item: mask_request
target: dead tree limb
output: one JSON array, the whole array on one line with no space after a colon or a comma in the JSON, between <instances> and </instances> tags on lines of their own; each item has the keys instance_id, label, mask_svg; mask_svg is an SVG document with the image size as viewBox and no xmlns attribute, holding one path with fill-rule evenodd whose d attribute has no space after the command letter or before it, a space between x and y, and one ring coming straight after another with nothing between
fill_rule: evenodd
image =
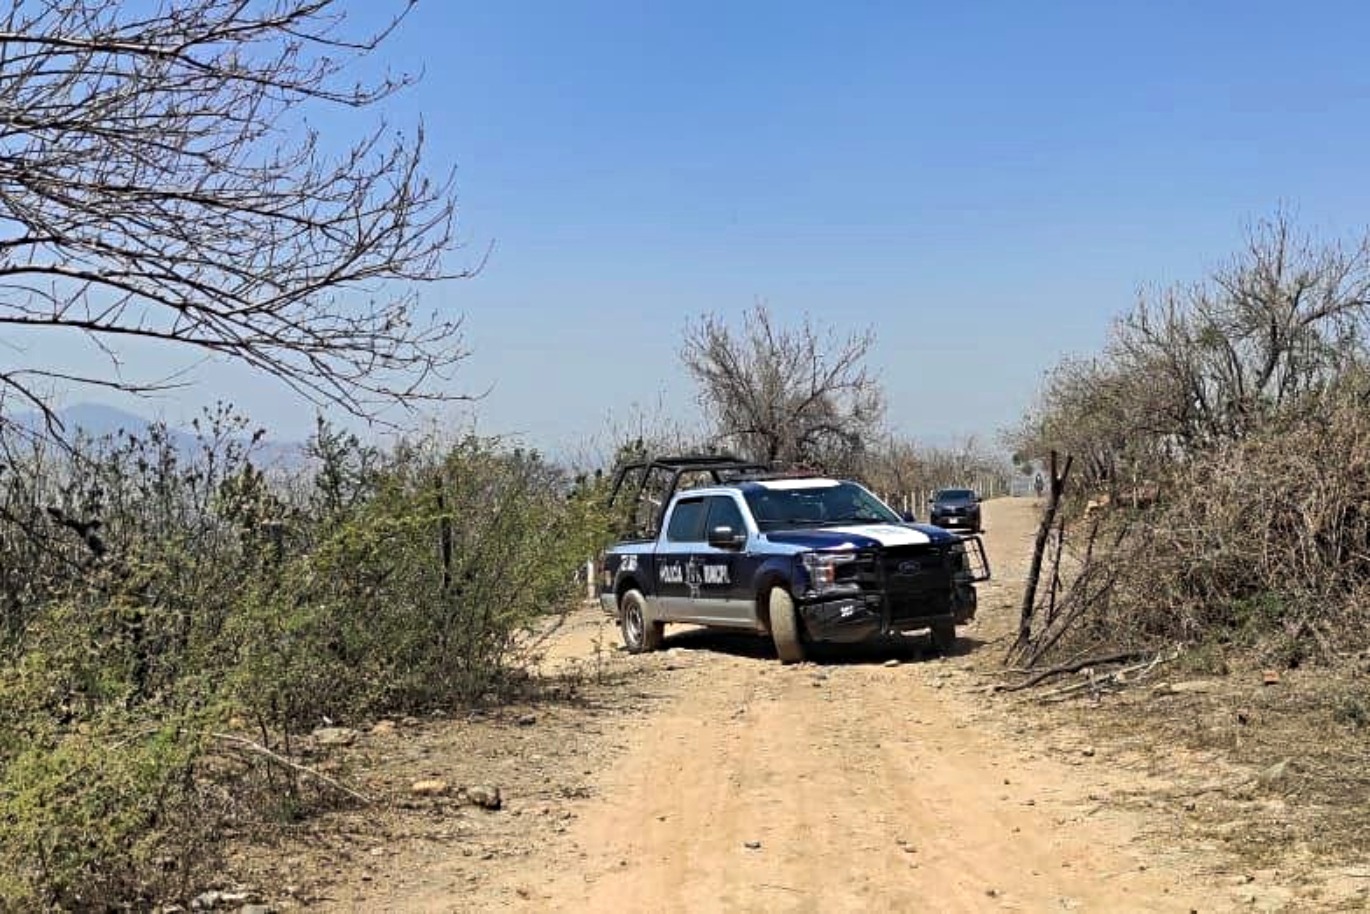
<instances>
[{"instance_id":1,"label":"dead tree limb","mask_svg":"<svg viewBox=\"0 0 1370 914\"><path fill-rule=\"evenodd\" d=\"M1044 669L1038 672L1021 682L1013 684L997 684L992 691L1001 692L1013 692L1031 688L1054 676L1077 672L1088 667L1130 661L1149 655L1150 651L1127 650L1105 655L1089 657L1085 659Z\"/></svg>"},{"instance_id":2,"label":"dead tree limb","mask_svg":"<svg viewBox=\"0 0 1370 914\"><path fill-rule=\"evenodd\" d=\"M289 770L315 779L365 804L373 803L370 798L332 778L316 770L293 761L252 740L236 735L215 732L210 735L215 739L247 752L258 755Z\"/></svg>"}]
</instances>

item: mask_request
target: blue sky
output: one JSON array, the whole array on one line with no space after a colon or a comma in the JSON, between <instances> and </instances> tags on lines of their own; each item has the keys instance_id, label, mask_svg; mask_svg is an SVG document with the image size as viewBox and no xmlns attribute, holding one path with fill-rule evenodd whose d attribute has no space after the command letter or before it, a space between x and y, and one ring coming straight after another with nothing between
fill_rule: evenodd
<instances>
[{"instance_id":1,"label":"blue sky","mask_svg":"<svg viewBox=\"0 0 1370 914\"><path fill-rule=\"evenodd\" d=\"M421 83L387 107L396 123L426 122L434 171L457 167L463 264L493 242L494 253L480 277L425 289L426 306L464 313L472 356L455 383L460 390L492 392L476 409L480 428L559 448L604 427L606 415L661 398L669 415L694 418L693 393L675 358L684 321L704 311L736 316L760 298L785 320L807 314L843 329L873 326L879 338L873 361L888 389L890 424L900 433L930 442L975 432L985 439L1020 415L1044 369L1063 355L1097 349L1113 316L1133 303L1139 286L1197 278L1239 246L1243 225L1283 204L1310 230L1335 235L1358 232L1369 222L1370 70L1363 55L1370 8L1354 3L849 2L423 2L381 53L394 68L424 71ZM209 365L181 398L142 407L175 418L201 403L227 395L284 438L304 434L314 411L263 380Z\"/></svg>"}]
</instances>

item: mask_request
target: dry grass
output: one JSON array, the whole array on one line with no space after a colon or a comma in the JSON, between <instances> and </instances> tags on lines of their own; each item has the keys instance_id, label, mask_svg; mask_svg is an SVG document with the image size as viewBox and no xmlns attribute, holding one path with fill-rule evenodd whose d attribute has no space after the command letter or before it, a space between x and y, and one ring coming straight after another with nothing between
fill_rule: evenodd
<instances>
[{"instance_id":1,"label":"dry grass","mask_svg":"<svg viewBox=\"0 0 1370 914\"><path fill-rule=\"evenodd\" d=\"M1283 673L1277 685L1263 685L1261 669L1235 664L1227 676L1198 679L1179 668L1169 681L1203 681L1205 691L1167 694L1143 685L1113 697L1103 708L1082 702L1047 712L1144 761L1150 773L1173 784L1167 792L1133 798L1152 806L1157 801L1176 810L1178 826L1192 839L1218 844L1247 869L1280 868L1293 872L1370 864L1370 684L1365 657L1330 668L1305 668Z\"/></svg>"}]
</instances>

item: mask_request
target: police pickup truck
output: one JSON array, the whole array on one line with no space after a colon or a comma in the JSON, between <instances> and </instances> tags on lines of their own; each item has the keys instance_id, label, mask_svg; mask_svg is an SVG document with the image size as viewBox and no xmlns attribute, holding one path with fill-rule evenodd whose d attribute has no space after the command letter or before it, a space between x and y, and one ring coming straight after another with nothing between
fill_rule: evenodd
<instances>
[{"instance_id":1,"label":"police pickup truck","mask_svg":"<svg viewBox=\"0 0 1370 914\"><path fill-rule=\"evenodd\" d=\"M815 476L783 476L732 457L669 457L627 464L615 472L609 503L619 508L623 537L600 558L599 596L604 610L619 620L625 648L634 653L659 648L667 623L684 623L770 634L782 663L802 661L808 644L861 642L928 628L938 650L951 650L958 626L975 617L975 583L989 578L988 564L980 537L959 535L903 517L855 482Z\"/></svg>"}]
</instances>

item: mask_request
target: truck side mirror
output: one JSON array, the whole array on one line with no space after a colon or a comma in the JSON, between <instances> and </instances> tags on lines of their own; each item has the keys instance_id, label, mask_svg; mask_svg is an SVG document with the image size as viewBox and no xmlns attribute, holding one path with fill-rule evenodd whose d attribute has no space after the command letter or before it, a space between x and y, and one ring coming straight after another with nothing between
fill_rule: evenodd
<instances>
[{"instance_id":1,"label":"truck side mirror","mask_svg":"<svg viewBox=\"0 0 1370 914\"><path fill-rule=\"evenodd\" d=\"M744 546L746 542L746 531L735 531L731 526L719 526L713 528L708 532L707 541L711 547L722 549L738 549Z\"/></svg>"},{"instance_id":2,"label":"truck side mirror","mask_svg":"<svg viewBox=\"0 0 1370 914\"><path fill-rule=\"evenodd\" d=\"M902 520L906 523L912 523L916 522L916 518L913 512L905 510L899 512Z\"/></svg>"}]
</instances>

